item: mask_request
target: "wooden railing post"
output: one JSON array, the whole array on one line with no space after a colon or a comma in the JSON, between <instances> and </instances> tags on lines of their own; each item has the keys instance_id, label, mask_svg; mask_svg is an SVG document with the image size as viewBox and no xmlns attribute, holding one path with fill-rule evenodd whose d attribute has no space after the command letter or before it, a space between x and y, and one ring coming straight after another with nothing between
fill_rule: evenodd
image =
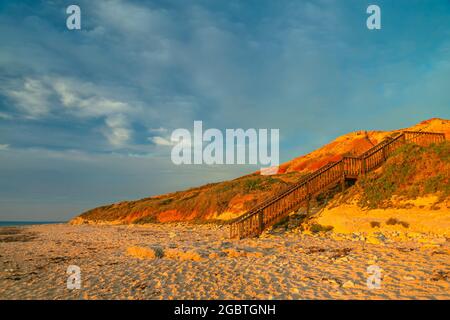
<instances>
[{"instance_id":1,"label":"wooden railing post","mask_svg":"<svg viewBox=\"0 0 450 320\"><path fill-rule=\"evenodd\" d=\"M361 161L361 174L364 175L365 175L366 171L366 159L364 156Z\"/></svg>"},{"instance_id":2,"label":"wooden railing post","mask_svg":"<svg viewBox=\"0 0 450 320\"><path fill-rule=\"evenodd\" d=\"M259 234L263 232L264 229L263 212L261 209L258 213L258 228Z\"/></svg>"},{"instance_id":3,"label":"wooden railing post","mask_svg":"<svg viewBox=\"0 0 450 320\"><path fill-rule=\"evenodd\" d=\"M238 231L238 239L241 239L243 236L243 224L241 221L238 226L239 230Z\"/></svg>"},{"instance_id":4,"label":"wooden railing post","mask_svg":"<svg viewBox=\"0 0 450 320\"><path fill-rule=\"evenodd\" d=\"M306 200L306 215L309 215L310 209L310 194L308 193Z\"/></svg>"}]
</instances>

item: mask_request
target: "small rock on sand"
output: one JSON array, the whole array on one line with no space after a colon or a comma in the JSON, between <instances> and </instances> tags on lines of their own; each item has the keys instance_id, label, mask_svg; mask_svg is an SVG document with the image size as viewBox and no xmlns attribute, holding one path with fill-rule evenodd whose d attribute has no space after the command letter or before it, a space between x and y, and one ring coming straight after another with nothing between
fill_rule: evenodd
<instances>
[{"instance_id":1,"label":"small rock on sand","mask_svg":"<svg viewBox=\"0 0 450 320\"><path fill-rule=\"evenodd\" d=\"M341 286L344 288L354 288L355 286L355 284L350 280L348 281L347 281Z\"/></svg>"}]
</instances>

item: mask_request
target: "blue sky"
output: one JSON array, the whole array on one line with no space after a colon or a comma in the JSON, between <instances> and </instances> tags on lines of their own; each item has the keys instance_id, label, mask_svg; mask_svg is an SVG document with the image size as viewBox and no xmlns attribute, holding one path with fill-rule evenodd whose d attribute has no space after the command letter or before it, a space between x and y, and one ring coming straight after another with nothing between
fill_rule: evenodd
<instances>
[{"instance_id":1,"label":"blue sky","mask_svg":"<svg viewBox=\"0 0 450 320\"><path fill-rule=\"evenodd\" d=\"M192 128L194 120L202 120L207 128L279 128L281 162L310 151L344 133L362 129L392 129L406 127L430 117L450 118L450 2L445 0L421 1L361 1L357 0L279 1L130 1L78 1L82 16L82 31L67 31L65 9L72 1L1 1L0 10L0 220L65 220L85 210L102 204L178 190L208 182L232 178L256 169L248 166L174 166L170 160L170 148L164 142L175 128ZM379 4L382 14L382 30L370 32L366 27L368 4Z\"/></svg>"}]
</instances>

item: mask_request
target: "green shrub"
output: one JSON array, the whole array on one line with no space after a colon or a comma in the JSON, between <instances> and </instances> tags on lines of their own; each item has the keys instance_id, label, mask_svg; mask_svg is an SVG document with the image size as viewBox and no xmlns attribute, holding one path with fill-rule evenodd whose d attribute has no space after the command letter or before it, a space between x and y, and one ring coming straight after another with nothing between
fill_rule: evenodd
<instances>
[{"instance_id":1,"label":"green shrub","mask_svg":"<svg viewBox=\"0 0 450 320\"><path fill-rule=\"evenodd\" d=\"M262 180L260 179L248 179L250 180L246 180L244 183L245 192L247 192L259 190L263 189L262 184Z\"/></svg>"},{"instance_id":2,"label":"green shrub","mask_svg":"<svg viewBox=\"0 0 450 320\"><path fill-rule=\"evenodd\" d=\"M409 223L402 221L398 222L405 228L409 228Z\"/></svg>"},{"instance_id":3,"label":"green shrub","mask_svg":"<svg viewBox=\"0 0 450 320\"><path fill-rule=\"evenodd\" d=\"M406 228L410 227L409 226L409 223L402 221L399 220L395 218L389 218L386 222L387 225L394 225L399 224Z\"/></svg>"},{"instance_id":4,"label":"green shrub","mask_svg":"<svg viewBox=\"0 0 450 320\"><path fill-rule=\"evenodd\" d=\"M133 223L140 224L153 223L157 223L158 221L157 217L153 215L149 215L151 216L148 216L140 218Z\"/></svg>"},{"instance_id":5,"label":"green shrub","mask_svg":"<svg viewBox=\"0 0 450 320\"><path fill-rule=\"evenodd\" d=\"M445 176L443 174L439 174L437 175L429 178L425 181L424 186L424 191L427 193L434 193L440 190L441 190L445 180Z\"/></svg>"},{"instance_id":6,"label":"green shrub","mask_svg":"<svg viewBox=\"0 0 450 320\"><path fill-rule=\"evenodd\" d=\"M311 232L315 233L324 232L332 231L334 227L332 226L326 226L318 224L312 224L310 228Z\"/></svg>"},{"instance_id":7,"label":"green shrub","mask_svg":"<svg viewBox=\"0 0 450 320\"><path fill-rule=\"evenodd\" d=\"M174 198L166 198L168 199L164 199L159 202L160 205L167 205L171 203L172 203L173 199Z\"/></svg>"},{"instance_id":8,"label":"green shrub","mask_svg":"<svg viewBox=\"0 0 450 320\"><path fill-rule=\"evenodd\" d=\"M399 222L400 221L395 218L389 218L386 222L387 225L395 225L399 223Z\"/></svg>"},{"instance_id":9,"label":"green shrub","mask_svg":"<svg viewBox=\"0 0 450 320\"><path fill-rule=\"evenodd\" d=\"M450 162L450 141L446 141L436 144L432 144L430 147L439 157L442 160L446 162Z\"/></svg>"},{"instance_id":10,"label":"green shrub","mask_svg":"<svg viewBox=\"0 0 450 320\"><path fill-rule=\"evenodd\" d=\"M370 224L372 228L378 227L379 229L380 225L380 222L375 221L371 221Z\"/></svg>"},{"instance_id":11,"label":"green shrub","mask_svg":"<svg viewBox=\"0 0 450 320\"><path fill-rule=\"evenodd\" d=\"M163 258L164 254L164 250L160 247L152 247L153 250L156 258Z\"/></svg>"}]
</instances>

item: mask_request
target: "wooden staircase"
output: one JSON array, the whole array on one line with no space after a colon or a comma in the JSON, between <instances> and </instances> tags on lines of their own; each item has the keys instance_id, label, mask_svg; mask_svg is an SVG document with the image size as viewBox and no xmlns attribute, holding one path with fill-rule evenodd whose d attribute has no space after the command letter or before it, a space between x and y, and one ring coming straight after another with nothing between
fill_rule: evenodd
<instances>
[{"instance_id":1,"label":"wooden staircase","mask_svg":"<svg viewBox=\"0 0 450 320\"><path fill-rule=\"evenodd\" d=\"M291 212L295 211L304 205L308 208L310 200L315 196L340 183L344 191L345 180L356 180L359 176L376 169L381 166L392 153L401 146L408 142L423 145L440 142L445 140L445 133L440 133L417 131L404 131L391 138L387 138L358 157L351 157L345 156L340 160L336 162L331 162L323 166L314 172L306 176L277 195L270 198L254 207L239 217L230 222L230 237L239 239L247 237L257 236L262 233L264 229L273 225L285 217Z\"/></svg>"}]
</instances>

